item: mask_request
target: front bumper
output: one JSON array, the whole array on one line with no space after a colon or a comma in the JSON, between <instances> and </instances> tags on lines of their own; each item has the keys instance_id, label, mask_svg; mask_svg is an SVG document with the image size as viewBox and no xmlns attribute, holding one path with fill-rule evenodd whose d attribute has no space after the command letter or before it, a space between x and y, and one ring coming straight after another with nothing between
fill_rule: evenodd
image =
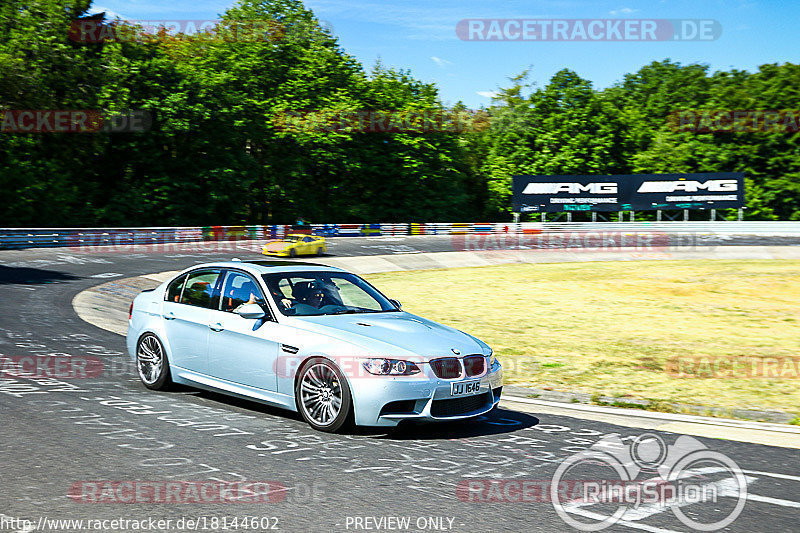
<instances>
[{"instance_id":1,"label":"front bumper","mask_svg":"<svg viewBox=\"0 0 800 533\"><path fill-rule=\"evenodd\" d=\"M274 251L262 250L262 255L267 255L284 257L288 257L290 254L288 250L282 250Z\"/></svg>"},{"instance_id":2,"label":"front bumper","mask_svg":"<svg viewBox=\"0 0 800 533\"><path fill-rule=\"evenodd\" d=\"M450 421L475 417L490 411L499 403L503 380L501 367L499 363L480 376L445 379L436 377L432 372L429 365L423 365L422 374L402 377L384 376L360 376L349 380L352 394L356 425L392 427L404 420L437 421ZM467 396L451 396L451 386L453 382L473 381L480 380L480 387L478 393Z\"/></svg>"}]
</instances>

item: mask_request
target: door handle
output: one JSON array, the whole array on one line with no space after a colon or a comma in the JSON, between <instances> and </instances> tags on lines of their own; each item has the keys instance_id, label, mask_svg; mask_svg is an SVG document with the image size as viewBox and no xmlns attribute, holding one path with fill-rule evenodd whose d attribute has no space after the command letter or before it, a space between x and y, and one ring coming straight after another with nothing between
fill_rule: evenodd
<instances>
[{"instance_id":1,"label":"door handle","mask_svg":"<svg viewBox=\"0 0 800 533\"><path fill-rule=\"evenodd\" d=\"M211 324L210 323L208 327L213 331L217 331L216 332L224 330L222 322L217 322L215 323Z\"/></svg>"},{"instance_id":2,"label":"door handle","mask_svg":"<svg viewBox=\"0 0 800 533\"><path fill-rule=\"evenodd\" d=\"M173 320L176 318L173 312L172 313L171 311L164 315L164 319L169 320Z\"/></svg>"}]
</instances>

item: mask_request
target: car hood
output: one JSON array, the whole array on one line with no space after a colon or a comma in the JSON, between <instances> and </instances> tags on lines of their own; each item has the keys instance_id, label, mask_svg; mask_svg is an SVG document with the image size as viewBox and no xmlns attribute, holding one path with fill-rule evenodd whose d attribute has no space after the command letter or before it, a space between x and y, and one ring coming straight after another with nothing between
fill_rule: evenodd
<instances>
[{"instance_id":1,"label":"car hood","mask_svg":"<svg viewBox=\"0 0 800 533\"><path fill-rule=\"evenodd\" d=\"M356 345L373 354L388 357L414 357L414 361L427 361L441 357L484 353L482 343L473 337L456 329L404 312L387 312L340 315L331 315L300 317L293 317L295 327L322 334L335 339Z\"/></svg>"}]
</instances>

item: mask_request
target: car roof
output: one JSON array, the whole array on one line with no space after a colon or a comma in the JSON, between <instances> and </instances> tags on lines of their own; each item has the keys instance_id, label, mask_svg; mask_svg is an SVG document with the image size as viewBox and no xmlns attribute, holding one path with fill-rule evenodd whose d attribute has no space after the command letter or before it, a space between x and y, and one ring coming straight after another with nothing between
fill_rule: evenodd
<instances>
[{"instance_id":1,"label":"car roof","mask_svg":"<svg viewBox=\"0 0 800 533\"><path fill-rule=\"evenodd\" d=\"M236 268L250 271L255 274L277 273L284 272L330 271L333 272L347 272L341 268L315 263L299 261L281 260L236 260L199 264L184 270L187 271L202 268Z\"/></svg>"}]
</instances>

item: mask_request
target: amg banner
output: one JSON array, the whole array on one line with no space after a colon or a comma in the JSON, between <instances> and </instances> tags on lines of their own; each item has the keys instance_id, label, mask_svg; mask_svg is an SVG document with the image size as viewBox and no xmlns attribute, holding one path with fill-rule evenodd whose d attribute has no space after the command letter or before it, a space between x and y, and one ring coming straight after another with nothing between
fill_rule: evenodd
<instances>
[{"instance_id":1,"label":"amg banner","mask_svg":"<svg viewBox=\"0 0 800 533\"><path fill-rule=\"evenodd\" d=\"M513 176L513 211L521 213L540 212L588 211L636 211L670 209L713 209L737 208L744 206L744 173L695 173L691 174L650 174L593 176L579 175Z\"/></svg>"}]
</instances>

